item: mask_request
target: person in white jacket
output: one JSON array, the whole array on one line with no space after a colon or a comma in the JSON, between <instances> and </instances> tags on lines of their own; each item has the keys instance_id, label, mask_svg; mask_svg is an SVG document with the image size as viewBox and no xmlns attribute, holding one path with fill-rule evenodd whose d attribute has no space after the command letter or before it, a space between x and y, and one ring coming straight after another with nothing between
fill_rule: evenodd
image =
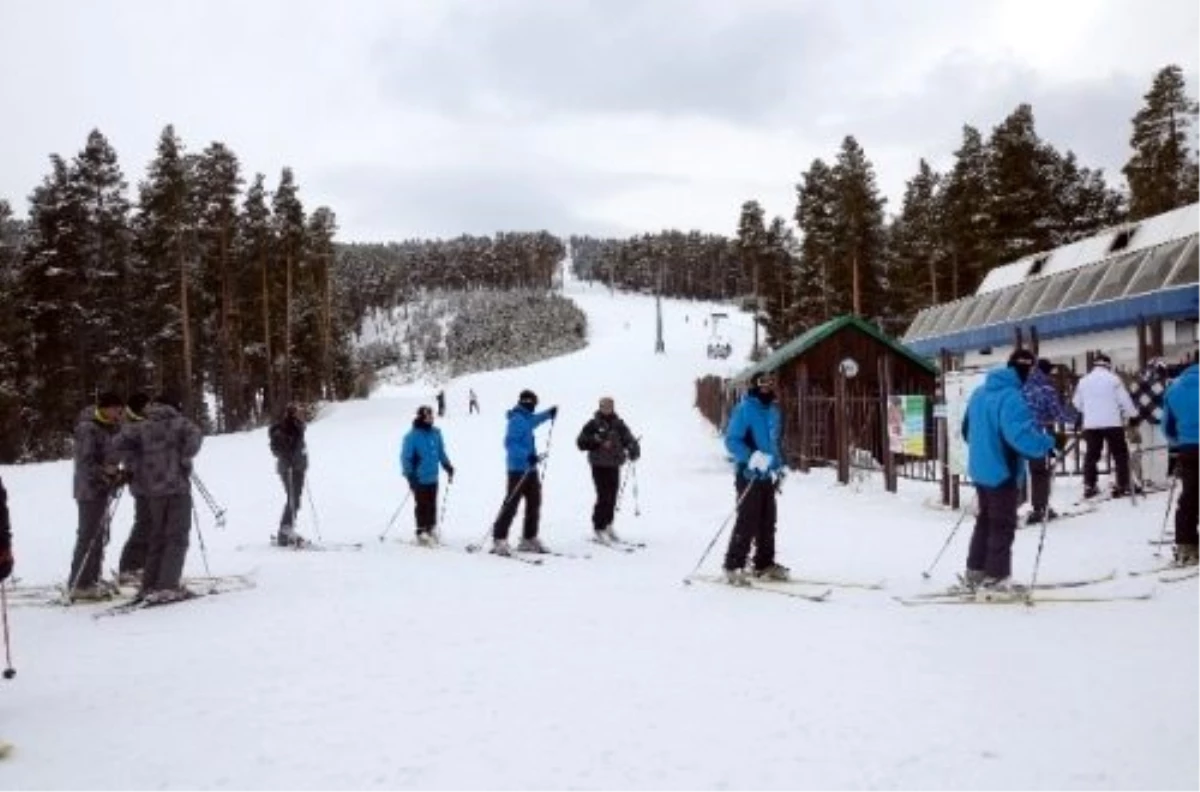
<instances>
[{"instance_id":1,"label":"person in white jacket","mask_svg":"<svg viewBox=\"0 0 1200 792\"><path fill-rule=\"evenodd\" d=\"M1122 381L1111 371L1111 359L1104 353L1099 353L1094 357L1091 371L1078 382L1072 401L1081 414L1080 423L1086 446L1083 471L1085 499L1099 495L1097 487L1097 464L1106 443L1112 456L1116 479L1116 485L1112 493L1113 497L1124 497L1130 493L1130 476L1129 451L1124 428L1138 415L1136 408Z\"/></svg>"}]
</instances>

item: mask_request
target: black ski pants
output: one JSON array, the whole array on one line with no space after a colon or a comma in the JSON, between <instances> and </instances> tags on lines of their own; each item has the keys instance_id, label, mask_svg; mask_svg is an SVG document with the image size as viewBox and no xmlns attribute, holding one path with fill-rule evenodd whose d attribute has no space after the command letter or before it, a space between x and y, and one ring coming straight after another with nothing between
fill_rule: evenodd
<instances>
[{"instance_id":1,"label":"black ski pants","mask_svg":"<svg viewBox=\"0 0 1200 792\"><path fill-rule=\"evenodd\" d=\"M495 523L492 534L494 539L507 539L510 527L514 519L518 506L524 500L523 538L535 538L538 534L542 491L539 475L535 468L523 473L511 471L507 472L507 484L506 497Z\"/></svg>"},{"instance_id":2,"label":"black ski pants","mask_svg":"<svg viewBox=\"0 0 1200 792\"><path fill-rule=\"evenodd\" d=\"M967 558L967 570L972 571L982 571L989 578L1004 579L1011 576L1011 557L1017 522L1017 511L1020 500L1019 488L1014 484L997 487L976 486L978 510Z\"/></svg>"},{"instance_id":3,"label":"black ski pants","mask_svg":"<svg viewBox=\"0 0 1200 792\"><path fill-rule=\"evenodd\" d=\"M1178 476L1180 489L1175 520L1175 541L1177 545L1200 545L1198 538L1198 486L1197 477L1200 472L1200 466L1197 447L1192 446L1181 450L1176 454L1176 475Z\"/></svg>"},{"instance_id":4,"label":"black ski pants","mask_svg":"<svg viewBox=\"0 0 1200 792\"><path fill-rule=\"evenodd\" d=\"M1030 495L1031 507L1034 512L1045 514L1048 509L1054 471L1054 460L1048 457L1029 460Z\"/></svg>"},{"instance_id":5,"label":"black ski pants","mask_svg":"<svg viewBox=\"0 0 1200 792\"><path fill-rule=\"evenodd\" d=\"M1130 465L1128 445L1123 427L1107 427L1109 428L1085 429L1083 435L1086 445L1083 469L1083 476L1085 489L1095 488L1098 476L1097 467L1104 446L1106 445L1112 456L1117 488L1128 493L1130 485Z\"/></svg>"},{"instance_id":6,"label":"black ski pants","mask_svg":"<svg viewBox=\"0 0 1200 792\"><path fill-rule=\"evenodd\" d=\"M146 594L158 590L169 590L179 588L189 543L192 514L192 496L190 492L148 498L149 532L147 559L142 582L142 593Z\"/></svg>"},{"instance_id":7,"label":"black ski pants","mask_svg":"<svg viewBox=\"0 0 1200 792\"><path fill-rule=\"evenodd\" d=\"M610 527L613 522L620 480L620 467L592 465L592 476L596 492L596 501L593 509L592 520L594 530L600 531Z\"/></svg>"},{"instance_id":8,"label":"black ski pants","mask_svg":"<svg viewBox=\"0 0 1200 792\"><path fill-rule=\"evenodd\" d=\"M118 568L120 573L139 572L145 568L148 550L149 530L149 516L147 498L143 496L134 496L135 507L133 525L130 534L123 547Z\"/></svg>"},{"instance_id":9,"label":"black ski pants","mask_svg":"<svg viewBox=\"0 0 1200 792\"><path fill-rule=\"evenodd\" d=\"M109 508L113 498L77 500L78 512L77 535L68 582L70 587L81 589L96 585L101 577L104 553L109 537Z\"/></svg>"},{"instance_id":10,"label":"black ski pants","mask_svg":"<svg viewBox=\"0 0 1200 792\"><path fill-rule=\"evenodd\" d=\"M286 501L280 520L280 529L294 529L296 516L301 508L301 499L304 487L306 470L306 466L292 466L282 462L277 466L277 471L281 479L285 492Z\"/></svg>"},{"instance_id":11,"label":"black ski pants","mask_svg":"<svg viewBox=\"0 0 1200 792\"><path fill-rule=\"evenodd\" d=\"M413 488L414 502L414 515L417 532L433 530L437 523L436 506L438 490L438 483L432 484L418 484Z\"/></svg>"},{"instance_id":12,"label":"black ski pants","mask_svg":"<svg viewBox=\"0 0 1200 792\"><path fill-rule=\"evenodd\" d=\"M739 502L736 521L725 556L724 569L729 570L744 568L750 551L750 544L754 544L753 567L757 570L763 570L775 563L775 540L777 513L775 487L769 479L746 479L740 475L735 478L735 489Z\"/></svg>"}]
</instances>

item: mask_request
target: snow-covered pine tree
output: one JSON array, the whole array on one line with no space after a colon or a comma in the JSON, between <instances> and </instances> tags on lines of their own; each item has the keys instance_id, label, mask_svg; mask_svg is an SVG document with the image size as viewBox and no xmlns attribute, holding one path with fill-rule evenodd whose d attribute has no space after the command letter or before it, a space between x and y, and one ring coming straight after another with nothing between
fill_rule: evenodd
<instances>
[{"instance_id":1,"label":"snow-covered pine tree","mask_svg":"<svg viewBox=\"0 0 1200 792\"><path fill-rule=\"evenodd\" d=\"M1197 102L1186 93L1186 84L1181 67L1173 64L1165 67L1157 73L1149 90L1144 97L1145 103L1132 120L1130 143L1133 152L1122 171L1128 181L1130 194L1130 219L1137 220L1199 201L1197 159L1193 144L1196 138Z\"/></svg>"}]
</instances>

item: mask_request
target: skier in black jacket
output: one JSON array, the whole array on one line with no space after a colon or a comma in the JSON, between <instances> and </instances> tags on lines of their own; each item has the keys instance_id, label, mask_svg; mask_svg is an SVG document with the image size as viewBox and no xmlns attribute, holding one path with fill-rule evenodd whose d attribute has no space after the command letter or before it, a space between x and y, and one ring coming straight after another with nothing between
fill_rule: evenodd
<instances>
[{"instance_id":1,"label":"skier in black jacket","mask_svg":"<svg viewBox=\"0 0 1200 792\"><path fill-rule=\"evenodd\" d=\"M282 418L269 428L270 449L276 460L276 468L285 489L286 501L281 517L276 543L280 546L294 546L303 544L304 540L295 531L295 517L300 508L308 461L305 437L306 427L297 404L291 403L287 407Z\"/></svg>"},{"instance_id":2,"label":"skier in black jacket","mask_svg":"<svg viewBox=\"0 0 1200 792\"><path fill-rule=\"evenodd\" d=\"M587 452L596 491L596 500L593 511L592 520L596 540L605 544L621 541L613 531L612 526L620 478L620 468L627 461L636 462L640 455L640 445L626 424L615 412L614 400L610 397L604 397L599 400L599 408L594 415L583 427L576 441L578 449Z\"/></svg>"},{"instance_id":3,"label":"skier in black jacket","mask_svg":"<svg viewBox=\"0 0 1200 792\"><path fill-rule=\"evenodd\" d=\"M0 582L6 580L12 573L14 562L11 549L11 526L9 512L7 504L7 493L0 479Z\"/></svg>"}]
</instances>

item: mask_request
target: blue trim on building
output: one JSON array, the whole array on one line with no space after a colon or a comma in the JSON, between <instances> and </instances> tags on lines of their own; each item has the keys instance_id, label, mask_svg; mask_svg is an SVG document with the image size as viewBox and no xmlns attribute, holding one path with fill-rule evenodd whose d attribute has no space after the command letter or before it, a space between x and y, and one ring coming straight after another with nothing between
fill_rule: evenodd
<instances>
[{"instance_id":1,"label":"blue trim on building","mask_svg":"<svg viewBox=\"0 0 1200 792\"><path fill-rule=\"evenodd\" d=\"M936 357L941 349L947 349L953 354L1011 344L1015 337L1014 328L1036 328L1039 339L1079 335L1136 326L1139 319L1197 319L1200 314L1200 294L1195 283L1156 292L1097 304L1080 306L1063 311L954 332L943 336L906 340L904 345L921 356Z\"/></svg>"}]
</instances>

